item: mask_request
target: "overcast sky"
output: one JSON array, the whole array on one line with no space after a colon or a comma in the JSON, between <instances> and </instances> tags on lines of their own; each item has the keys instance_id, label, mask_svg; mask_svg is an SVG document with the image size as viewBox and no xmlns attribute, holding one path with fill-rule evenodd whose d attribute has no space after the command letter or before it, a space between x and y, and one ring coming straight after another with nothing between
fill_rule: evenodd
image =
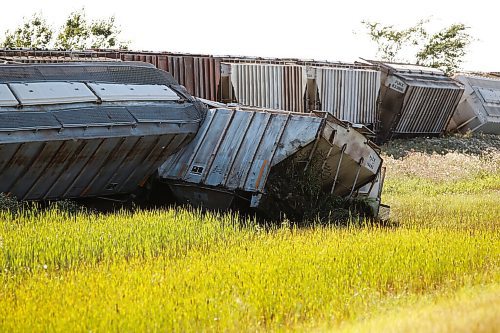
<instances>
[{"instance_id":1,"label":"overcast sky","mask_svg":"<svg viewBox=\"0 0 500 333\"><path fill-rule=\"evenodd\" d=\"M257 0L249 1L227 0L126 1L82 0L63 1L47 0L23 0L19 1L2 1L0 12L0 33L14 27L35 12L41 12L55 28L60 27L70 12L85 7L88 18L105 18L114 14L122 30L121 39L129 40L131 49L138 50L166 51L223 55L240 55L306 58L320 60L354 61L360 57L372 59L376 56L376 46L369 40L361 23L362 20L377 21L403 28L413 24L423 18L432 18L428 29L434 32L453 23L464 23L470 27L470 32L477 40L471 45L463 67L468 70L500 71L498 14L500 7L496 1L477 0L472 2L428 0L412 1L374 1L364 0L322 1L318 0L290 1Z\"/></svg>"}]
</instances>

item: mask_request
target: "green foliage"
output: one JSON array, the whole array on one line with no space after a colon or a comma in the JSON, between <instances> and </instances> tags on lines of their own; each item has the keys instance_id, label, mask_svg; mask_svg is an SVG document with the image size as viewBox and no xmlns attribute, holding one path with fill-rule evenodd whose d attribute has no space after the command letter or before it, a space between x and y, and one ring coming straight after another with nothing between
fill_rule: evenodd
<instances>
[{"instance_id":1,"label":"green foliage","mask_svg":"<svg viewBox=\"0 0 500 333\"><path fill-rule=\"evenodd\" d=\"M120 31L115 21L115 16L100 20L98 19L88 22L86 15L85 10L81 9L70 14L57 34L48 26L45 19L39 14L34 15L31 19L27 20L19 27L14 30L14 34L7 31L3 45L5 48L46 48L53 47L69 50L79 50L93 48L115 48L126 49L128 46L128 42L119 41L119 37Z\"/></svg>"},{"instance_id":2,"label":"green foliage","mask_svg":"<svg viewBox=\"0 0 500 333\"><path fill-rule=\"evenodd\" d=\"M305 170L303 163L297 163L292 160L285 160L273 169L266 184L266 192L258 209L267 219L278 220L284 217L289 220L302 226L310 225L314 223L343 225L359 223L373 215L366 199L340 197L330 194L329 189L323 188L322 175L314 171L321 167L310 167ZM311 165L323 163L324 159L318 155L311 161Z\"/></svg>"},{"instance_id":3,"label":"green foliage","mask_svg":"<svg viewBox=\"0 0 500 333\"><path fill-rule=\"evenodd\" d=\"M10 212L15 214L20 211L21 211L23 207L23 203L19 202L16 198L8 195L4 193L0 193L0 212Z\"/></svg>"},{"instance_id":4,"label":"green foliage","mask_svg":"<svg viewBox=\"0 0 500 333\"><path fill-rule=\"evenodd\" d=\"M92 48L114 48L118 45L117 37L120 31L117 28L115 24L115 20L114 16L113 16L106 20L99 20L93 21L90 27L90 31L92 36L91 45Z\"/></svg>"},{"instance_id":5,"label":"green foliage","mask_svg":"<svg viewBox=\"0 0 500 333\"><path fill-rule=\"evenodd\" d=\"M377 22L362 21L362 23L368 31L370 37L378 46L378 56L385 61L394 62L402 60L398 56L403 48L408 45L418 46L422 39L426 39L428 35L423 25L429 21L427 20L422 20L415 25L406 29L398 30L392 25L382 25L381 23Z\"/></svg>"},{"instance_id":6,"label":"green foliage","mask_svg":"<svg viewBox=\"0 0 500 333\"><path fill-rule=\"evenodd\" d=\"M88 40L90 33L88 28L84 10L82 10L73 12L70 14L64 25L61 29L57 37L56 43L55 45L56 47L68 50L77 49L83 49L87 48Z\"/></svg>"},{"instance_id":7,"label":"green foliage","mask_svg":"<svg viewBox=\"0 0 500 333\"><path fill-rule=\"evenodd\" d=\"M49 46L53 36L53 31L41 14L34 14L31 18L27 19L25 18L22 24L11 32L7 30L3 43L3 47L8 48L34 48L39 49L46 48Z\"/></svg>"},{"instance_id":8,"label":"green foliage","mask_svg":"<svg viewBox=\"0 0 500 333\"><path fill-rule=\"evenodd\" d=\"M421 20L413 26L403 29L398 29L391 25L384 25L378 22L362 21L371 40L378 44L378 56L383 60L393 62L399 62L403 61L415 63L440 69L446 73L451 74L459 69L465 55L467 48L473 40L471 35L467 33L468 27L461 23L452 25L443 29L435 34L431 34L426 30L425 25L430 20ZM415 51L412 56L402 56L402 53L412 53Z\"/></svg>"},{"instance_id":9,"label":"green foliage","mask_svg":"<svg viewBox=\"0 0 500 333\"><path fill-rule=\"evenodd\" d=\"M452 24L452 25L435 34L430 37L423 47L417 54L418 63L428 66L441 69L446 73L454 73L459 69L464 57L466 53L465 50L472 40L472 37L466 32L468 28L463 24Z\"/></svg>"},{"instance_id":10,"label":"green foliage","mask_svg":"<svg viewBox=\"0 0 500 333\"><path fill-rule=\"evenodd\" d=\"M114 16L107 19L99 20L95 20L91 22L87 21L84 9L71 13L58 35L56 43L56 47L67 49L109 48L126 48L126 43L117 41L120 31L116 25Z\"/></svg>"}]
</instances>

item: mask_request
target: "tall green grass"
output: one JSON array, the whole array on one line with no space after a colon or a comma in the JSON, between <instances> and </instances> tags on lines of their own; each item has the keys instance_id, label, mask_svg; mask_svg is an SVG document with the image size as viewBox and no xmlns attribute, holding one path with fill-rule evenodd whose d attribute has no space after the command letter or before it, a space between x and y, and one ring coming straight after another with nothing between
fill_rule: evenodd
<instances>
[{"instance_id":1,"label":"tall green grass","mask_svg":"<svg viewBox=\"0 0 500 333\"><path fill-rule=\"evenodd\" d=\"M27 330L82 330L208 330L277 329L326 322L333 325L365 315L374 307L413 295L457 288L466 285L487 284L499 280L500 239L498 233L485 229L463 230L401 228L395 229L349 227L345 228L325 227L298 229L285 225L265 231L248 221L244 223L230 215L217 216L195 212L170 210L101 216L77 216L76 220L52 211L33 219L5 221L1 233L1 258L0 327L2 331Z\"/></svg>"},{"instance_id":2,"label":"tall green grass","mask_svg":"<svg viewBox=\"0 0 500 333\"><path fill-rule=\"evenodd\" d=\"M68 214L58 210L36 211L14 216L5 212L0 215L0 331L230 331L334 329L371 318L400 307L407 308L419 300L450 295L463 288L497 290L500 279L500 216L497 173L488 171L483 188L477 192L478 174L456 178L452 184L420 175L421 181L407 188L409 179L415 175L394 173L386 181L385 200L392 205L392 216L399 223L389 228L357 223L347 227L311 224L310 228L297 228L284 221L266 229L257 223L234 214L219 214L180 209L129 212L123 211L112 214ZM442 191L442 187L451 186L451 191Z\"/></svg>"}]
</instances>

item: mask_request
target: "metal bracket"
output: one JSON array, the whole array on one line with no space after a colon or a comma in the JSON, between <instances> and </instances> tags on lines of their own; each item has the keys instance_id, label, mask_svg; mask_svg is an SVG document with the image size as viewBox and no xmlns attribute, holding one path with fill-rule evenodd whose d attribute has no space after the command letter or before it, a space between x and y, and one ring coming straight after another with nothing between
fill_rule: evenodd
<instances>
[{"instance_id":1,"label":"metal bracket","mask_svg":"<svg viewBox=\"0 0 500 333\"><path fill-rule=\"evenodd\" d=\"M360 171L362 166L363 158L362 156L358 164L358 168L353 185L350 192L349 197L352 197L352 195L356 186Z\"/></svg>"},{"instance_id":2,"label":"metal bracket","mask_svg":"<svg viewBox=\"0 0 500 333\"><path fill-rule=\"evenodd\" d=\"M335 176L330 193L331 194L333 194L337 181L340 168L343 158L344 153L347 146L347 144L344 144L342 147L340 154L340 157Z\"/></svg>"}]
</instances>

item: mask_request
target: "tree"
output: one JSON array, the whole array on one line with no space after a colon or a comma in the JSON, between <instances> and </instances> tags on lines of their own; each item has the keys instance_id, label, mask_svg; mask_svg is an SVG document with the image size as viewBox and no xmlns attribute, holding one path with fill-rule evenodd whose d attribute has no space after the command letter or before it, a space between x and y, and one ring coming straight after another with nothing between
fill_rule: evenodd
<instances>
[{"instance_id":1,"label":"tree","mask_svg":"<svg viewBox=\"0 0 500 333\"><path fill-rule=\"evenodd\" d=\"M97 20L92 22L90 26L91 37L91 48L115 48L118 44L119 48L123 48L123 41L120 45L116 39L120 32L117 28L115 24L115 17L113 16L106 20Z\"/></svg>"},{"instance_id":2,"label":"tree","mask_svg":"<svg viewBox=\"0 0 500 333\"><path fill-rule=\"evenodd\" d=\"M462 24L453 24L434 34L429 34L425 28L425 24L430 20L421 20L413 26L405 29L398 30L392 25L383 25L378 22L374 22L362 21L367 30L368 36L378 45L378 56L383 60L392 62L405 60L411 62L440 69L446 73L451 74L459 69L465 55L467 48L473 40L471 35L466 32L469 28ZM411 53L410 57L405 59L402 55L404 51Z\"/></svg>"},{"instance_id":3,"label":"tree","mask_svg":"<svg viewBox=\"0 0 500 333\"><path fill-rule=\"evenodd\" d=\"M85 49L86 47L87 41L90 35L87 25L85 14L84 10L82 10L73 12L70 14L65 23L58 34L55 44L56 47L68 50L77 49Z\"/></svg>"},{"instance_id":4,"label":"tree","mask_svg":"<svg viewBox=\"0 0 500 333\"><path fill-rule=\"evenodd\" d=\"M3 47L8 48L48 48L53 36L53 31L41 14L35 14L29 19L24 18L24 22L12 32L7 31L5 35L5 39L3 43Z\"/></svg>"},{"instance_id":5,"label":"tree","mask_svg":"<svg viewBox=\"0 0 500 333\"><path fill-rule=\"evenodd\" d=\"M417 46L421 40L427 38L427 33L423 25L429 21L423 20L411 27L400 30L395 29L393 25L387 25L385 26L378 22L372 22L362 21L362 22L368 30L368 34L373 41L377 43L378 48L377 53L379 57L383 60L391 62L402 61L399 57L402 49L410 45Z\"/></svg>"},{"instance_id":6,"label":"tree","mask_svg":"<svg viewBox=\"0 0 500 333\"><path fill-rule=\"evenodd\" d=\"M106 19L87 21L85 10L83 9L71 13L56 35L40 14L35 14L32 18L27 20L19 27L14 30L14 34L7 31L4 42L2 43L4 48L47 48L55 46L57 48L69 50L79 50L93 48L115 48L126 49L128 46L128 42L119 41L118 38L120 31L116 24L114 15Z\"/></svg>"},{"instance_id":7,"label":"tree","mask_svg":"<svg viewBox=\"0 0 500 333\"><path fill-rule=\"evenodd\" d=\"M112 16L107 19L99 20L95 20L89 23L87 21L84 9L81 9L70 14L64 25L61 29L57 37L56 43L56 47L66 49L110 48L125 48L128 43L119 42L118 39L120 32L115 22L115 17Z\"/></svg>"},{"instance_id":8,"label":"tree","mask_svg":"<svg viewBox=\"0 0 500 333\"><path fill-rule=\"evenodd\" d=\"M418 63L428 66L441 69L445 72L450 74L455 72L459 69L464 57L466 53L465 50L472 41L472 37L465 31L468 29L464 24L454 24L431 36L421 50L416 55Z\"/></svg>"}]
</instances>

